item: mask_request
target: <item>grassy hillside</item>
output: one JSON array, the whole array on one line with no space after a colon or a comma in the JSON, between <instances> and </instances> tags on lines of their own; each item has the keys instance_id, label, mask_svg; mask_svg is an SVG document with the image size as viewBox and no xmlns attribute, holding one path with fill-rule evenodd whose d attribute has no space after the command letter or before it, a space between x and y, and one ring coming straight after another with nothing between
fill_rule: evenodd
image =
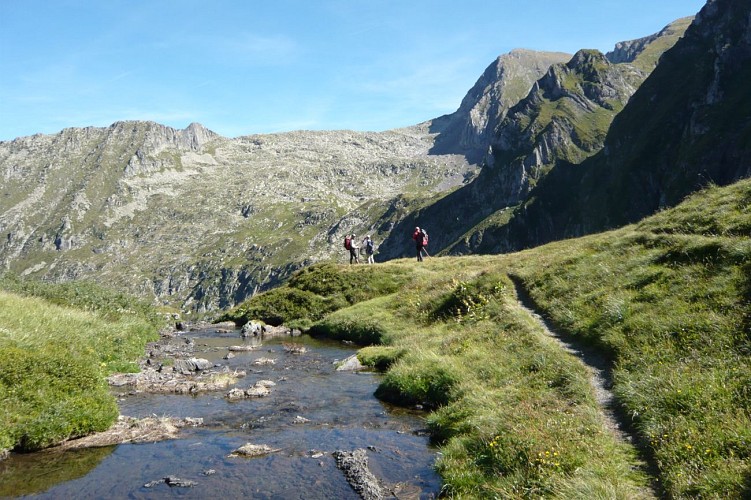
<instances>
[{"instance_id":1,"label":"grassy hillside","mask_svg":"<svg viewBox=\"0 0 751 500\"><path fill-rule=\"evenodd\" d=\"M115 371L138 369L134 362L143 352L144 343L155 338L160 320L151 309L127 297L84 283L53 285L24 282L6 278L0 280L0 451L15 448L22 451L44 448L67 438L79 436L108 428L118 415L118 409L103 376Z\"/></svg>"},{"instance_id":2,"label":"grassy hillside","mask_svg":"<svg viewBox=\"0 0 751 500\"><path fill-rule=\"evenodd\" d=\"M437 466L445 481L446 492L457 497L486 497L637 498L655 494L673 497L741 497L751 494L751 362L751 240L751 180L728 187L708 189L673 209L617 231L556 243L521 253L497 256L428 259L420 265L406 260L375 266L311 267L304 282L318 284L315 290L301 286L299 279L275 291L276 301L308 292L309 301L329 308L298 306L281 320L314 323L311 332L373 344L360 351L360 359L387 371L377 393L383 399L403 404L420 404L431 410L428 421L434 439L442 448ZM511 276L517 279L559 330L598 349L612 361L615 396L638 437L634 444L621 440L605 425L583 363L557 346L518 303ZM250 320L250 311L262 317L264 294L244 304L235 319ZM399 276L399 287L369 286L388 276Z\"/></svg>"}]
</instances>

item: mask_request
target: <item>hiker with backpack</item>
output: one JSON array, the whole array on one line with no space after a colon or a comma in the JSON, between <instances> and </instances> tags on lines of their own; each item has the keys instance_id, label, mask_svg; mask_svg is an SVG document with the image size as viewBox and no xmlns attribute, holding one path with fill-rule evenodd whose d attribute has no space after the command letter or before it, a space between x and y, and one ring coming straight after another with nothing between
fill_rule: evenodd
<instances>
[{"instance_id":1,"label":"hiker with backpack","mask_svg":"<svg viewBox=\"0 0 751 500\"><path fill-rule=\"evenodd\" d=\"M362 243L362 247L367 257L367 264L374 264L374 243L370 236L371 235L366 235Z\"/></svg>"},{"instance_id":2,"label":"hiker with backpack","mask_svg":"<svg viewBox=\"0 0 751 500\"><path fill-rule=\"evenodd\" d=\"M359 259L357 251L358 247L355 242L355 233L350 235L346 235L344 241L344 248L350 251L350 264L359 263Z\"/></svg>"},{"instance_id":3,"label":"hiker with backpack","mask_svg":"<svg viewBox=\"0 0 751 500\"><path fill-rule=\"evenodd\" d=\"M425 249L428 243L428 237L427 232L419 227L416 227L413 233L412 237L415 242L416 246L417 257L417 261L422 262L423 260L422 254L424 250L426 255L430 256Z\"/></svg>"}]
</instances>

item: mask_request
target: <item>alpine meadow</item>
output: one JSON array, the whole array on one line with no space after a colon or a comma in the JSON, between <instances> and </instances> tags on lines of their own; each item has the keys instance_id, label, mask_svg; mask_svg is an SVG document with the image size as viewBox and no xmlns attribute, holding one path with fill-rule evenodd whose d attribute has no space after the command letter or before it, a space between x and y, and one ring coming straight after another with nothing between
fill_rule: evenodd
<instances>
[{"instance_id":1,"label":"alpine meadow","mask_svg":"<svg viewBox=\"0 0 751 500\"><path fill-rule=\"evenodd\" d=\"M304 130L226 138L195 122L181 131L152 121L126 121L0 141L0 482L0 496L59 495L111 458L104 452L68 474L50 474L44 486L30 486L12 470L38 454L73 456L72 443L118 429L121 439L91 446L158 441L121 436L142 426L121 415L125 399L144 397L148 417L177 418L167 434L179 443L183 426L205 425L187 448L206 454L209 432L218 432L222 456L203 458L223 482L239 481L235 467L288 468L311 484L308 492L253 488L249 478L243 496L328 498L342 494L337 486L321 486L295 460L316 460L322 476L339 469L354 498L751 498L751 94L751 1L709 0L696 15L675 20L657 33L619 43L610 53L585 48L573 54L516 49L493 60L454 112L413 126L380 132ZM273 398L289 380L283 374L271 380L273 337L288 360L311 359L317 370L337 371L307 351L311 345L352 349L387 418L415 417L425 428L402 434L424 437L440 484L435 492L418 476L409 484L388 479L401 452L380 441L364 447L354 474L343 464L340 422L310 422L304 404L279 397L273 419L248 413L236 428L225 423L225 414L157 415L157 397L228 400L226 414L247 411L234 399ZM194 488L197 495L233 495L201 488L201 480L179 482L171 476L107 493L116 496L170 496L154 484ZM191 332L208 330L246 342L220 360L211 341L194 341ZM295 420L291 431L305 452L274 444L270 427L278 416ZM267 437L271 445L237 465L228 443L237 435L254 444ZM363 252L355 265L342 241L375 241L374 264ZM418 261L412 234L419 225L431 235ZM154 387L134 385L123 393L121 380L149 373ZM251 361L228 361L264 346L269 354ZM314 446L300 436L307 429L328 433ZM345 424L356 429L389 428L369 421ZM231 388L246 375L259 381L247 389ZM155 465L181 446L152 455ZM190 462L193 452L180 451L177 460Z\"/></svg>"}]
</instances>

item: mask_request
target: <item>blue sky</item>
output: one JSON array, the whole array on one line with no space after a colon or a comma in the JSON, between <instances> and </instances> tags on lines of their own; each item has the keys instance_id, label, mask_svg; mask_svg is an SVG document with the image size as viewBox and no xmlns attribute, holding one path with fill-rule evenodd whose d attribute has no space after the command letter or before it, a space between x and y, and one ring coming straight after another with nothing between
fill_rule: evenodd
<instances>
[{"instance_id":1,"label":"blue sky","mask_svg":"<svg viewBox=\"0 0 751 500\"><path fill-rule=\"evenodd\" d=\"M584 47L610 51L616 42L652 34L677 18L696 14L705 0L464 0L460 1L394 0L235 0L0 0L0 141L37 133L55 133L66 127L107 126L118 120L151 120L180 129L195 121L227 137L303 129L317 130L344 129L377 131L411 125L454 111L486 67L500 55L516 48L572 52Z\"/></svg>"}]
</instances>

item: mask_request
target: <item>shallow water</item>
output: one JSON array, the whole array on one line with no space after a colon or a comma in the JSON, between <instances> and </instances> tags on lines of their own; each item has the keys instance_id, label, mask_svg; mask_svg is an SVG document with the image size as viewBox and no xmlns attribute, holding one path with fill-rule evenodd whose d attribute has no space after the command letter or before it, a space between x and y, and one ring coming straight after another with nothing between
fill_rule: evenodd
<instances>
[{"instance_id":1,"label":"shallow water","mask_svg":"<svg viewBox=\"0 0 751 500\"><path fill-rule=\"evenodd\" d=\"M428 446L421 414L385 405L373 396L380 375L369 373L336 372L333 363L355 352L343 344L304 337L265 340L255 351L235 353L234 359L223 360L228 346L242 344L239 333L204 329L187 334L195 339L196 355L248 373L236 386L245 388L262 379L275 382L268 397L229 402L223 392L198 395L123 395L119 400L122 415L141 417L149 416L204 417L203 427L181 430L180 439L149 444L128 445L72 452L47 452L13 456L0 464L0 496L17 497L32 494L38 498L160 498L164 497L304 499L359 498L336 467L332 451L368 448L369 467L377 477L400 492L399 498L433 498L440 490L440 480L432 469L436 451ZM279 451L260 458L229 458L230 452L247 443L266 444ZM171 487L164 483L148 488L143 485L171 475L197 483L192 487ZM308 350L302 354L286 353L283 343L303 344ZM275 364L255 365L260 358L274 359Z\"/></svg>"}]
</instances>

